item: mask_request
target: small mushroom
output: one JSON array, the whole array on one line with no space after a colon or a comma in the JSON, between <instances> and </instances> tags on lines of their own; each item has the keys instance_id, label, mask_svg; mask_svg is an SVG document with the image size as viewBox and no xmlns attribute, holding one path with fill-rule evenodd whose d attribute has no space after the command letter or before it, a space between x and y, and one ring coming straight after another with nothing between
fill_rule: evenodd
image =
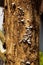
<instances>
[{"instance_id":1,"label":"small mushroom","mask_svg":"<svg viewBox=\"0 0 43 65\"><path fill-rule=\"evenodd\" d=\"M25 43L27 39L26 37L25 39L23 39L24 44Z\"/></svg>"},{"instance_id":2,"label":"small mushroom","mask_svg":"<svg viewBox=\"0 0 43 65\"><path fill-rule=\"evenodd\" d=\"M19 7L18 8L19 10L24 13L23 9Z\"/></svg>"},{"instance_id":3,"label":"small mushroom","mask_svg":"<svg viewBox=\"0 0 43 65\"><path fill-rule=\"evenodd\" d=\"M28 44L31 44L31 42L29 38L27 41Z\"/></svg>"},{"instance_id":4,"label":"small mushroom","mask_svg":"<svg viewBox=\"0 0 43 65\"><path fill-rule=\"evenodd\" d=\"M25 43L27 39L28 38L23 38L23 39L19 41L19 43L24 42Z\"/></svg>"},{"instance_id":5,"label":"small mushroom","mask_svg":"<svg viewBox=\"0 0 43 65\"><path fill-rule=\"evenodd\" d=\"M26 27L26 29L30 29L34 27L33 26L30 26Z\"/></svg>"},{"instance_id":6,"label":"small mushroom","mask_svg":"<svg viewBox=\"0 0 43 65\"><path fill-rule=\"evenodd\" d=\"M26 33L27 35L31 35L31 30L27 29Z\"/></svg>"},{"instance_id":7,"label":"small mushroom","mask_svg":"<svg viewBox=\"0 0 43 65\"><path fill-rule=\"evenodd\" d=\"M21 23L24 25L25 24L24 19L23 19L18 22Z\"/></svg>"},{"instance_id":8,"label":"small mushroom","mask_svg":"<svg viewBox=\"0 0 43 65\"><path fill-rule=\"evenodd\" d=\"M24 20L25 19L20 20L23 22Z\"/></svg>"},{"instance_id":9,"label":"small mushroom","mask_svg":"<svg viewBox=\"0 0 43 65\"><path fill-rule=\"evenodd\" d=\"M33 35L28 35L28 38L32 36Z\"/></svg>"},{"instance_id":10,"label":"small mushroom","mask_svg":"<svg viewBox=\"0 0 43 65\"><path fill-rule=\"evenodd\" d=\"M22 8L18 7L18 8L20 12L20 16L24 16L24 12Z\"/></svg>"},{"instance_id":11,"label":"small mushroom","mask_svg":"<svg viewBox=\"0 0 43 65\"><path fill-rule=\"evenodd\" d=\"M20 64L21 65L25 65L25 61L23 59Z\"/></svg>"},{"instance_id":12,"label":"small mushroom","mask_svg":"<svg viewBox=\"0 0 43 65\"><path fill-rule=\"evenodd\" d=\"M24 36L27 36L27 34L24 34Z\"/></svg>"},{"instance_id":13,"label":"small mushroom","mask_svg":"<svg viewBox=\"0 0 43 65\"><path fill-rule=\"evenodd\" d=\"M29 34L24 34L24 37L28 37L28 38L32 36L32 35L28 33Z\"/></svg>"},{"instance_id":14,"label":"small mushroom","mask_svg":"<svg viewBox=\"0 0 43 65\"><path fill-rule=\"evenodd\" d=\"M30 62L28 61L26 61L26 65L30 65Z\"/></svg>"},{"instance_id":15,"label":"small mushroom","mask_svg":"<svg viewBox=\"0 0 43 65\"><path fill-rule=\"evenodd\" d=\"M15 3L12 3L12 9L14 9L15 11L16 7Z\"/></svg>"}]
</instances>

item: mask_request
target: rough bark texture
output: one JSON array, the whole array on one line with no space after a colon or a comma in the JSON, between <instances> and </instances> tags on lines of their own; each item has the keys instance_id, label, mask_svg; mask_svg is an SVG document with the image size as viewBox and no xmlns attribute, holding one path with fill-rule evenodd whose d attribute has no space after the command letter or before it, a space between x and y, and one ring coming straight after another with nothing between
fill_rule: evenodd
<instances>
[{"instance_id":1,"label":"rough bark texture","mask_svg":"<svg viewBox=\"0 0 43 65\"><path fill-rule=\"evenodd\" d=\"M3 25L4 27L5 35L6 49L7 50L6 55L7 61L7 65L39 65L39 24L40 22L39 15L38 11L39 12L36 6L35 5L36 1L35 3L34 0L33 1L31 0L5 0L4 2L5 6L4 4L5 9L5 13Z\"/></svg>"}]
</instances>

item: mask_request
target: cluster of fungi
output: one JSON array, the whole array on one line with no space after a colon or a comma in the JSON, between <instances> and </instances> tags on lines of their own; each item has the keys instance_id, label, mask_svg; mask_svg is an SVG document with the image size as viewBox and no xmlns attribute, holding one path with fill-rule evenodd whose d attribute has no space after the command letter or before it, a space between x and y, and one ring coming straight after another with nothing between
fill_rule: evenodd
<instances>
[{"instance_id":1,"label":"cluster of fungi","mask_svg":"<svg viewBox=\"0 0 43 65\"><path fill-rule=\"evenodd\" d=\"M3 23L4 33L5 38L6 50L6 54L5 54L7 61L6 60L6 65L39 65L39 29L40 23L39 8L39 4L40 6L39 0L4 0L4 19Z\"/></svg>"}]
</instances>

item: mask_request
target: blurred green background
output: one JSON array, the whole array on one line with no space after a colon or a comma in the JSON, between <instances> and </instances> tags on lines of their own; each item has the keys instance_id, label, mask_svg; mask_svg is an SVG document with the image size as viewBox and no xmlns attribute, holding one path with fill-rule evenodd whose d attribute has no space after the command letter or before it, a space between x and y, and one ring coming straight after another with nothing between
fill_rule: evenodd
<instances>
[{"instance_id":1,"label":"blurred green background","mask_svg":"<svg viewBox=\"0 0 43 65\"><path fill-rule=\"evenodd\" d=\"M43 65L43 52L40 52L40 65Z\"/></svg>"}]
</instances>

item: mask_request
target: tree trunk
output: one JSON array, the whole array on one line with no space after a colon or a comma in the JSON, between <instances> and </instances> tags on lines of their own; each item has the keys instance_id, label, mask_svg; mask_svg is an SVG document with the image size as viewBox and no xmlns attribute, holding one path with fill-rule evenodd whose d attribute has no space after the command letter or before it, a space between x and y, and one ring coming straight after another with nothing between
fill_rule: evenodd
<instances>
[{"instance_id":1,"label":"tree trunk","mask_svg":"<svg viewBox=\"0 0 43 65\"><path fill-rule=\"evenodd\" d=\"M4 26L3 25L5 34L6 49L7 50L6 55L7 61L7 65L39 65L39 27L40 23L39 25L40 21L39 14L37 8L39 8L35 6L35 3L37 3L31 0L5 0L4 2L5 6L4 4L5 9L4 20L3 24Z\"/></svg>"}]
</instances>

